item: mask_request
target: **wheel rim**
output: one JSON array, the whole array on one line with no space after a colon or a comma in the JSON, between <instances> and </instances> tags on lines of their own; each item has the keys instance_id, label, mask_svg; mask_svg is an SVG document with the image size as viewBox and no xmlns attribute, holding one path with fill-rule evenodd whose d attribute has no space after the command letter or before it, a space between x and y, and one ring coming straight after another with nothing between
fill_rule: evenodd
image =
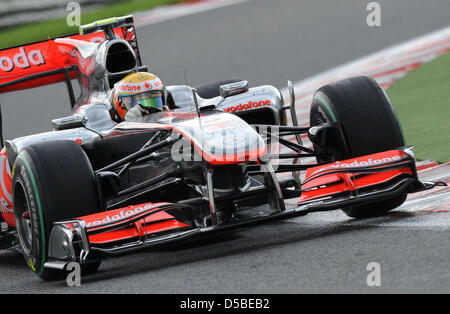
<instances>
[{"instance_id":1,"label":"wheel rim","mask_svg":"<svg viewBox=\"0 0 450 314\"><path fill-rule=\"evenodd\" d=\"M27 197L24 192L23 188L22 183L18 181L18 187L16 191L15 206L15 211L17 216L16 223L16 227L20 242L22 248L27 255L31 254L33 239L33 222L29 208L29 202ZM28 211L28 215L26 214Z\"/></svg>"},{"instance_id":2,"label":"wheel rim","mask_svg":"<svg viewBox=\"0 0 450 314\"><path fill-rule=\"evenodd\" d=\"M311 127L331 122L331 121L321 114L316 113L315 115L314 113L314 117L310 117L310 125ZM316 156L316 160L317 160L319 164L326 164L335 161L335 160L334 156L330 155L331 156L324 157ZM315 145L314 146L314 151L320 154L325 152Z\"/></svg>"}]
</instances>

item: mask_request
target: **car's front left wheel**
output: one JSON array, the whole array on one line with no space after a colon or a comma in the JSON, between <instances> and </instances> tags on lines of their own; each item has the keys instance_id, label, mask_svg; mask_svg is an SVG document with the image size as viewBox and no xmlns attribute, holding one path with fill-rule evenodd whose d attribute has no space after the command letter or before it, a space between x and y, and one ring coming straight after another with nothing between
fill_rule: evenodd
<instances>
[{"instance_id":1,"label":"car's front left wheel","mask_svg":"<svg viewBox=\"0 0 450 314\"><path fill-rule=\"evenodd\" d=\"M12 171L13 201L17 231L24 256L29 268L44 280L52 279L57 276L60 272L43 267L48 259L48 247L50 235L54 222L88 215L97 211L99 207L99 201L96 193L94 172L86 155L79 145L71 141L50 141L31 145L25 148L18 154ZM99 261L94 261L88 266L91 270L93 264L96 269L100 265Z\"/></svg>"}]
</instances>

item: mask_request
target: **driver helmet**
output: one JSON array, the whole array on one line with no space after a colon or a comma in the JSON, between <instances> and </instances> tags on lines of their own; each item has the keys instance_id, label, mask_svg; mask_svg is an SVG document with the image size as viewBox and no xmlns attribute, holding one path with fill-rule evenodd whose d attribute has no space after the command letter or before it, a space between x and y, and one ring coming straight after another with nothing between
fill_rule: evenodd
<instances>
[{"instance_id":1,"label":"driver helmet","mask_svg":"<svg viewBox=\"0 0 450 314\"><path fill-rule=\"evenodd\" d=\"M145 114L149 114L165 110L164 109L163 95L165 86L161 80L156 75L145 72L137 72L127 76L117 83L115 84L113 94L113 105L120 119L123 121L127 112L138 104L144 115Z\"/></svg>"}]
</instances>

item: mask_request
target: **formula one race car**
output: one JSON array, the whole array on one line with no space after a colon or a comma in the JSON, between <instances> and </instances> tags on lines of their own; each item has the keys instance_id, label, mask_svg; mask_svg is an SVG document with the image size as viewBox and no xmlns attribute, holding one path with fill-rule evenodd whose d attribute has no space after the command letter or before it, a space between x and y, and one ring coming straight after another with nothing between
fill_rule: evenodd
<instances>
[{"instance_id":1,"label":"formula one race car","mask_svg":"<svg viewBox=\"0 0 450 314\"><path fill-rule=\"evenodd\" d=\"M354 77L324 86L315 93L310 110L310 126L298 126L293 86L289 82L290 104L286 105L279 90L272 86L249 87L247 81L224 81L195 88L184 85L168 86L165 94L166 110L143 117L140 121L117 122L111 117L110 89L127 74L147 70L141 64L132 15L97 22L80 27L80 34L7 49L0 51L0 93L31 88L63 81L67 83L72 109L72 116L52 120L54 131L8 140L0 153L1 249L19 245L29 267L44 280L65 271L68 263L77 261L85 271L96 271L103 257L118 255L153 246L242 228L279 219L296 217L312 212L340 209L354 218L380 215L402 204L408 194L434 187L437 183L419 182L411 147L406 146L401 127L388 97L375 81L366 77ZM76 99L72 83L77 78L82 94ZM307 137L312 146L302 144ZM314 163L301 162L307 159Z\"/></svg>"}]
</instances>

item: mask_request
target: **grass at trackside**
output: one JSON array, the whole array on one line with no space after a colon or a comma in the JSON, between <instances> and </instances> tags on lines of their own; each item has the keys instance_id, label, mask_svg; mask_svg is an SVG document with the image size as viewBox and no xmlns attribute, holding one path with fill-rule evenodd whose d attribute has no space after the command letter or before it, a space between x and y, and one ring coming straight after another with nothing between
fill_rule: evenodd
<instances>
[{"instance_id":1,"label":"grass at trackside","mask_svg":"<svg viewBox=\"0 0 450 314\"><path fill-rule=\"evenodd\" d=\"M69 27L66 22L66 17L47 21L32 23L26 25L0 31L0 49L46 39L49 37L56 37L68 34L77 33L78 27ZM182 0L128 0L105 6L100 9L89 11L85 11L81 7L81 25L95 21L111 17L126 15L138 11L148 10L158 6L167 5L182 2Z\"/></svg>"},{"instance_id":2,"label":"grass at trackside","mask_svg":"<svg viewBox=\"0 0 450 314\"><path fill-rule=\"evenodd\" d=\"M403 78L391 86L387 92L399 116L406 138L407 144L416 146L414 150L417 159L422 160L431 159L440 162L450 162L450 53L448 53L412 71Z\"/></svg>"}]
</instances>

